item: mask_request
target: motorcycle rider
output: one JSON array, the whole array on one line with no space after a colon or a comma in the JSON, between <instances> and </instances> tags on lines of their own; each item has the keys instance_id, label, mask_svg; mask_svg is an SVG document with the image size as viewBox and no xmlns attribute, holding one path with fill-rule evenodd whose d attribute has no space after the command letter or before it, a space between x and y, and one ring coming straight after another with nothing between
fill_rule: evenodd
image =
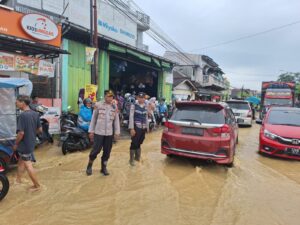
<instances>
[{"instance_id":1,"label":"motorcycle rider","mask_svg":"<svg viewBox=\"0 0 300 225\"><path fill-rule=\"evenodd\" d=\"M168 109L166 104L165 103L165 98L161 98L161 100L158 106L159 118L158 124L161 124L162 122L163 117L167 117L167 115Z\"/></svg>"},{"instance_id":2,"label":"motorcycle rider","mask_svg":"<svg viewBox=\"0 0 300 225\"><path fill-rule=\"evenodd\" d=\"M134 160L139 161L140 161L141 151L141 145L143 142L145 138L145 134L148 129L149 129L148 120L148 113L147 108L145 104L145 93L141 92L137 95L137 103L131 105L130 111L129 122L129 126L131 137L132 143L131 141L130 152L130 158L129 162L131 166L135 166Z\"/></svg>"},{"instance_id":3,"label":"motorcycle rider","mask_svg":"<svg viewBox=\"0 0 300 225\"><path fill-rule=\"evenodd\" d=\"M88 176L92 175L92 166L94 161L103 147L103 152L101 160L101 168L100 172L104 175L108 177L109 173L107 170L107 165L110 155L112 147L113 137L113 125L114 127L115 136L116 140L120 133L120 127L119 116L116 110L116 107L112 104L114 95L111 90L106 90L104 93L105 97L104 101L97 102L95 105L89 130L89 134L91 141L94 141L93 148L89 155L89 160L86 172Z\"/></svg>"},{"instance_id":4,"label":"motorcycle rider","mask_svg":"<svg viewBox=\"0 0 300 225\"><path fill-rule=\"evenodd\" d=\"M78 118L78 126L85 131L88 132L90 124L92 117L93 110L92 109L92 100L89 98L87 98L83 100L83 105L81 106Z\"/></svg>"}]
</instances>

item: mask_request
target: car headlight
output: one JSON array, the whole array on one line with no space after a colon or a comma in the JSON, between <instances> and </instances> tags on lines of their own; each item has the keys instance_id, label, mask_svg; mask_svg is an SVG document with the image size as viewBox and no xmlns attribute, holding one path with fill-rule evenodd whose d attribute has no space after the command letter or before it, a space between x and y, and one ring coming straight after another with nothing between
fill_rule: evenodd
<instances>
[{"instance_id":1,"label":"car headlight","mask_svg":"<svg viewBox=\"0 0 300 225\"><path fill-rule=\"evenodd\" d=\"M274 134L268 131L269 130L264 130L264 136L267 138L274 140L276 140L277 136L277 135Z\"/></svg>"}]
</instances>

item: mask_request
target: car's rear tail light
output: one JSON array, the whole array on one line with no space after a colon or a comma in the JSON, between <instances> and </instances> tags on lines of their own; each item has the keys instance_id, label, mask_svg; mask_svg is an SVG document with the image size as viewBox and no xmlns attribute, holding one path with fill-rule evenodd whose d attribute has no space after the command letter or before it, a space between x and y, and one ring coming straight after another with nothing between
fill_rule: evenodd
<instances>
[{"instance_id":1,"label":"car's rear tail light","mask_svg":"<svg viewBox=\"0 0 300 225\"><path fill-rule=\"evenodd\" d=\"M252 116L252 111L249 111L247 115L248 118L251 118Z\"/></svg>"},{"instance_id":2,"label":"car's rear tail light","mask_svg":"<svg viewBox=\"0 0 300 225\"><path fill-rule=\"evenodd\" d=\"M171 130L175 129L175 125L172 123L168 121L166 121L164 125L165 127L165 131L173 131Z\"/></svg>"},{"instance_id":3,"label":"car's rear tail light","mask_svg":"<svg viewBox=\"0 0 300 225\"><path fill-rule=\"evenodd\" d=\"M213 128L212 132L219 135L223 138L227 138L230 137L230 126L226 124L224 126L216 128Z\"/></svg>"}]
</instances>

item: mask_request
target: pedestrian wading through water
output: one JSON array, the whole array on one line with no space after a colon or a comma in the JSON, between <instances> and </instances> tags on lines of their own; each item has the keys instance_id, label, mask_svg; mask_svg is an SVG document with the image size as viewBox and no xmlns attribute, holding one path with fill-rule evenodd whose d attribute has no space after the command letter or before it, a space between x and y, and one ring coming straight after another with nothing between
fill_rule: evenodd
<instances>
[{"instance_id":1,"label":"pedestrian wading through water","mask_svg":"<svg viewBox=\"0 0 300 225\"><path fill-rule=\"evenodd\" d=\"M92 142L94 142L93 147L89 155L89 161L87 166L86 173L88 176L92 175L92 169L93 163L99 153L103 148L103 152L101 160L101 168L100 172L107 177L109 174L107 167L108 162L112 148L113 138L117 139L120 134L120 127L119 116L116 107L113 103L113 99L114 95L112 91L106 90L104 93L105 97L104 101L97 102L95 105L89 129L89 136Z\"/></svg>"},{"instance_id":2,"label":"pedestrian wading through water","mask_svg":"<svg viewBox=\"0 0 300 225\"><path fill-rule=\"evenodd\" d=\"M148 113L147 108L145 104L145 93L141 92L140 92L137 97L137 103L132 105L130 109L129 123L129 127L131 136L130 154L130 158L129 162L131 166L135 166L135 161L140 161L141 153L141 146L145 138L145 133L147 132L148 126Z\"/></svg>"}]
</instances>

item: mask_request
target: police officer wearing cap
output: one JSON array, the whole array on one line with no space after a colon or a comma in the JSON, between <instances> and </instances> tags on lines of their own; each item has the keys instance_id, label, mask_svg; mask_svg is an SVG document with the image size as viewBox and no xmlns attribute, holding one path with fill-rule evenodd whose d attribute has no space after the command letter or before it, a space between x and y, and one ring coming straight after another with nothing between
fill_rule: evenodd
<instances>
[{"instance_id":1,"label":"police officer wearing cap","mask_svg":"<svg viewBox=\"0 0 300 225\"><path fill-rule=\"evenodd\" d=\"M129 122L129 126L131 137L130 156L129 164L132 166L136 165L134 161L140 161L141 151L141 146L145 138L145 134L148 129L148 113L147 108L145 104L145 98L146 94L142 92L140 92L137 96L137 100L136 104L132 104L130 109Z\"/></svg>"},{"instance_id":2,"label":"police officer wearing cap","mask_svg":"<svg viewBox=\"0 0 300 225\"><path fill-rule=\"evenodd\" d=\"M112 91L108 90L104 91L105 97L104 101L97 102L95 105L92 118L90 125L89 132L90 141L94 141L93 147L89 155L89 160L86 172L88 176L92 175L92 166L94 161L97 157L103 147L103 152L101 160L101 168L100 172L104 175L108 177L109 173L107 170L107 165L110 155L112 147L113 139L113 129L116 140L120 133L120 127L119 116L116 107L113 103L113 99L114 95Z\"/></svg>"}]
</instances>

